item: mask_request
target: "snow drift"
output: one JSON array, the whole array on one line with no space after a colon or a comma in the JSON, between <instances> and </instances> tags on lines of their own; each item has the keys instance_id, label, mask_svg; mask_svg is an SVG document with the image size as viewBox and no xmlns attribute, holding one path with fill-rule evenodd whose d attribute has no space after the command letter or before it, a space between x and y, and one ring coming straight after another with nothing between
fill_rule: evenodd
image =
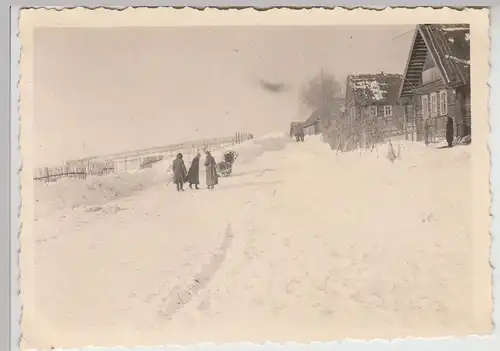
<instances>
[{"instance_id":1,"label":"snow drift","mask_svg":"<svg viewBox=\"0 0 500 351\"><path fill-rule=\"evenodd\" d=\"M266 152L270 152L283 150L291 141L291 140L286 134L282 133L271 133L258 138L253 139L246 142L235 147L234 150L238 152L238 163L247 163L251 162Z\"/></svg>"},{"instance_id":2,"label":"snow drift","mask_svg":"<svg viewBox=\"0 0 500 351\"><path fill-rule=\"evenodd\" d=\"M173 159L165 159L153 165L151 168L130 172L122 172L100 176L90 176L85 180L69 178L64 178L56 182L35 182L36 216L42 216L50 212L66 208L74 208L82 206L91 205L102 204L108 201L128 196L137 191L156 185L167 182L170 176L170 165Z\"/></svg>"}]
</instances>

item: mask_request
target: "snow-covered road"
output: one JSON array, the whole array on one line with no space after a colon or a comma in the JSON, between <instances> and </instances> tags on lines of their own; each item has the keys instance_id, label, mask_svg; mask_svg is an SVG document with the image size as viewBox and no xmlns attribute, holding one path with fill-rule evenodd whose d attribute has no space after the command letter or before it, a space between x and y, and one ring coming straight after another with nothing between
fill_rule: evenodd
<instances>
[{"instance_id":1,"label":"snow-covered road","mask_svg":"<svg viewBox=\"0 0 500 351\"><path fill-rule=\"evenodd\" d=\"M55 211L36 220L36 231L33 313L25 312L32 329L26 330L26 342L64 347L77 347L91 344L103 346L174 343L255 341L306 341L348 337L355 338L422 336L461 334L484 328L473 319L471 250L470 157L468 147L437 150L417 144L401 142L401 158L392 164L384 157L387 147L368 153L353 152L337 155L317 138L311 137L302 145L280 138L261 141L259 153L242 150L231 177L222 179L215 191L203 190L177 193L173 185L160 184L107 204Z\"/></svg>"}]
</instances>

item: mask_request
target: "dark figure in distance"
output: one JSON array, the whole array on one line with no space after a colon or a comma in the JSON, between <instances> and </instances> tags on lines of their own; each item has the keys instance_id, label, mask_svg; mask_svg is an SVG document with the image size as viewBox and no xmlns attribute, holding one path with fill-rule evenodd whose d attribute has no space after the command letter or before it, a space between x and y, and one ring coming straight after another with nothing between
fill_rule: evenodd
<instances>
[{"instance_id":1,"label":"dark figure in distance","mask_svg":"<svg viewBox=\"0 0 500 351\"><path fill-rule=\"evenodd\" d=\"M304 130L303 126L299 125L296 125L294 128L294 135L297 143L298 142L304 142Z\"/></svg>"},{"instance_id":2,"label":"dark figure in distance","mask_svg":"<svg viewBox=\"0 0 500 351\"><path fill-rule=\"evenodd\" d=\"M187 174L187 181L189 182L189 186L192 190L193 187L191 186L195 185L195 189L199 189L199 183L200 185L199 176L199 163L201 155L198 152L197 154L193 159L191 165Z\"/></svg>"},{"instance_id":3,"label":"dark figure in distance","mask_svg":"<svg viewBox=\"0 0 500 351\"><path fill-rule=\"evenodd\" d=\"M184 183L186 179L187 173L186 167L183 160L183 156L182 153L178 153L176 158L173 162L172 168L173 172L173 180L176 185L177 189L177 191L184 191L183 186Z\"/></svg>"},{"instance_id":4,"label":"dark figure in distance","mask_svg":"<svg viewBox=\"0 0 500 351\"><path fill-rule=\"evenodd\" d=\"M206 151L206 159L204 164L206 168L206 182L207 186L210 190L214 189L214 186L218 184L218 177L216 169L216 162L214 158L209 151Z\"/></svg>"},{"instance_id":5,"label":"dark figure in distance","mask_svg":"<svg viewBox=\"0 0 500 351\"><path fill-rule=\"evenodd\" d=\"M447 118L446 129L446 140L449 148L450 146L450 149L453 145L454 133L454 125L452 116Z\"/></svg>"}]
</instances>

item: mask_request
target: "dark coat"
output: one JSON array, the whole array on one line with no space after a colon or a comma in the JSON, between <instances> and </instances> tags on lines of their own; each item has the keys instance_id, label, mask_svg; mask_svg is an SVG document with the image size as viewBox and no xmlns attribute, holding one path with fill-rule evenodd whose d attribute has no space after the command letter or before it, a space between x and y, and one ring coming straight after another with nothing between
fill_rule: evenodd
<instances>
[{"instance_id":1,"label":"dark coat","mask_svg":"<svg viewBox=\"0 0 500 351\"><path fill-rule=\"evenodd\" d=\"M451 145L453 141L454 137L454 125L452 116L447 118L446 131L446 139L448 143L449 144Z\"/></svg>"},{"instance_id":2,"label":"dark coat","mask_svg":"<svg viewBox=\"0 0 500 351\"><path fill-rule=\"evenodd\" d=\"M216 162L212 155L207 155L206 159L204 164L206 168L206 182L207 186L211 186L219 184L218 183L218 178L216 168Z\"/></svg>"},{"instance_id":3,"label":"dark coat","mask_svg":"<svg viewBox=\"0 0 500 351\"><path fill-rule=\"evenodd\" d=\"M191 165L187 174L187 181L191 184L196 184L196 185L200 184L199 177L199 163L200 159L199 157L195 157L192 161Z\"/></svg>"},{"instance_id":4,"label":"dark coat","mask_svg":"<svg viewBox=\"0 0 500 351\"><path fill-rule=\"evenodd\" d=\"M187 171L183 160L179 158L176 158L173 162L172 168L173 172L173 182L176 184L183 184L185 181L187 175Z\"/></svg>"},{"instance_id":5,"label":"dark coat","mask_svg":"<svg viewBox=\"0 0 500 351\"><path fill-rule=\"evenodd\" d=\"M304 136L305 132L304 131L304 127L302 125L298 125L294 127L294 136L299 138Z\"/></svg>"}]
</instances>

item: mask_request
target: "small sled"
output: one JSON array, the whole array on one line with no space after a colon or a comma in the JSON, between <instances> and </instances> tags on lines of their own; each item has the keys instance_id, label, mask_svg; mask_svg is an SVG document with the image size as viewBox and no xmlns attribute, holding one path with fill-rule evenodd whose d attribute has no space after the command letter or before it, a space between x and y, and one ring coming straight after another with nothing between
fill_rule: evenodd
<instances>
[{"instance_id":1,"label":"small sled","mask_svg":"<svg viewBox=\"0 0 500 351\"><path fill-rule=\"evenodd\" d=\"M232 172L232 165L225 162L219 162L217 165L217 170L218 176L223 177L228 177Z\"/></svg>"},{"instance_id":2,"label":"small sled","mask_svg":"<svg viewBox=\"0 0 500 351\"><path fill-rule=\"evenodd\" d=\"M223 160L217 164L217 170L218 176L223 177L227 177L231 175L233 165L237 157L237 153L233 151L227 151L223 156Z\"/></svg>"}]
</instances>

